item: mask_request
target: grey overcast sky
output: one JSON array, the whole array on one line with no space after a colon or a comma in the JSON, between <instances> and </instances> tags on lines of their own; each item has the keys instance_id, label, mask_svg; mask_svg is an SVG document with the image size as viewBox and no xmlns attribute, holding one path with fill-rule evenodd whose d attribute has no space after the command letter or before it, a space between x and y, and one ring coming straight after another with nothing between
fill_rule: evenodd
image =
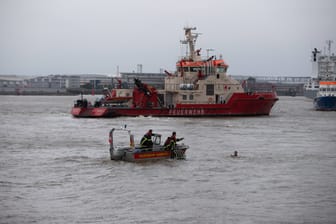
<instances>
[{"instance_id":1,"label":"grey overcast sky","mask_svg":"<svg viewBox=\"0 0 336 224\"><path fill-rule=\"evenodd\" d=\"M230 67L228 73L234 75L311 76L310 54L313 48L324 49L326 40L334 40L333 50L335 53L336 39L336 0L330 0L171 0L167 1L153 0L0 0L0 74L36 75L98 73L103 74L116 74L118 65L121 72L137 71L137 64L143 64L143 72L159 72L161 68L174 72L176 61L182 53L180 42L184 37L183 26L195 26L200 34L197 48L202 48L203 56L210 47L217 56L221 54Z\"/></svg>"}]
</instances>

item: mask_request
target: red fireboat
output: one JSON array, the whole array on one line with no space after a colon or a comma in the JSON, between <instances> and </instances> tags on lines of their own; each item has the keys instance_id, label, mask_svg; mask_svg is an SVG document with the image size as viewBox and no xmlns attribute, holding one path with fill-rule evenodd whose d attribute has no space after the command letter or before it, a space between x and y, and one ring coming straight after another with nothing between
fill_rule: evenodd
<instances>
[{"instance_id":1,"label":"red fireboat","mask_svg":"<svg viewBox=\"0 0 336 224\"><path fill-rule=\"evenodd\" d=\"M75 117L99 118L108 117L132 116L181 117L201 117L224 116L246 116L269 115L271 110L278 98L274 89L262 92L249 90L245 88L236 80L226 74L228 66L223 59L217 59L213 56L203 59L200 53L201 49L195 50L195 45L198 34L191 32L197 28L184 27L186 39L181 43L189 45L189 53L178 61L176 65L177 71L173 74L166 71L165 84L164 90L158 90L151 86L141 82L138 78L134 80L135 84L133 89L116 88L111 91L107 91L104 97L92 104L82 97L76 101L70 113Z\"/></svg>"}]
</instances>

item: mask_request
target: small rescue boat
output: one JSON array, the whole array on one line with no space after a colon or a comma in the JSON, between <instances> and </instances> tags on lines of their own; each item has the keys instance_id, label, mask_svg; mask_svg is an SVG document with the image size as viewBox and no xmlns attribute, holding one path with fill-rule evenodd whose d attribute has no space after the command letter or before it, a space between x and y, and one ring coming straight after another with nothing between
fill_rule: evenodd
<instances>
[{"instance_id":1,"label":"small rescue boat","mask_svg":"<svg viewBox=\"0 0 336 224\"><path fill-rule=\"evenodd\" d=\"M155 160L166 159L185 159L185 153L189 146L184 144L176 144L174 148L168 150L161 142L161 134L153 133L152 136L153 147L145 147L138 144L134 145L134 136L131 131L125 128L112 128L109 133L110 152L110 156L111 160L121 160L131 162L151 161ZM129 135L129 139L130 143L129 146L117 146L114 144L114 140L113 136L115 131L121 132L125 132Z\"/></svg>"}]
</instances>

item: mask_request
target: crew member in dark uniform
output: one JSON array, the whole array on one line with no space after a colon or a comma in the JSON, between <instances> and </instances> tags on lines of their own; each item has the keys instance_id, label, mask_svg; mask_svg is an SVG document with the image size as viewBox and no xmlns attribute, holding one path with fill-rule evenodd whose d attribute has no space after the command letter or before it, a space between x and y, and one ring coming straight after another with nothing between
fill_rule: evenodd
<instances>
[{"instance_id":1,"label":"crew member in dark uniform","mask_svg":"<svg viewBox=\"0 0 336 224\"><path fill-rule=\"evenodd\" d=\"M172 136L168 137L165 142L164 145L166 149L171 149L169 150L175 149L176 143L178 141L180 141L184 139L185 138L176 138L176 132L174 132L173 131Z\"/></svg>"},{"instance_id":2,"label":"crew member in dark uniform","mask_svg":"<svg viewBox=\"0 0 336 224\"><path fill-rule=\"evenodd\" d=\"M143 137L140 142L140 145L143 147L151 147L153 146L152 137L152 129L150 129Z\"/></svg>"}]
</instances>

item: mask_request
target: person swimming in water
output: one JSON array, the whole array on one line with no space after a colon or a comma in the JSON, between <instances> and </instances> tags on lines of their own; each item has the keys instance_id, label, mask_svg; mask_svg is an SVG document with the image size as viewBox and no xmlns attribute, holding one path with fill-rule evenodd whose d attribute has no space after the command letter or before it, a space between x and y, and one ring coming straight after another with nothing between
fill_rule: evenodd
<instances>
[{"instance_id":1,"label":"person swimming in water","mask_svg":"<svg viewBox=\"0 0 336 224\"><path fill-rule=\"evenodd\" d=\"M240 157L238 155L238 151L235 150L233 155L232 153L231 156L232 157Z\"/></svg>"}]
</instances>

